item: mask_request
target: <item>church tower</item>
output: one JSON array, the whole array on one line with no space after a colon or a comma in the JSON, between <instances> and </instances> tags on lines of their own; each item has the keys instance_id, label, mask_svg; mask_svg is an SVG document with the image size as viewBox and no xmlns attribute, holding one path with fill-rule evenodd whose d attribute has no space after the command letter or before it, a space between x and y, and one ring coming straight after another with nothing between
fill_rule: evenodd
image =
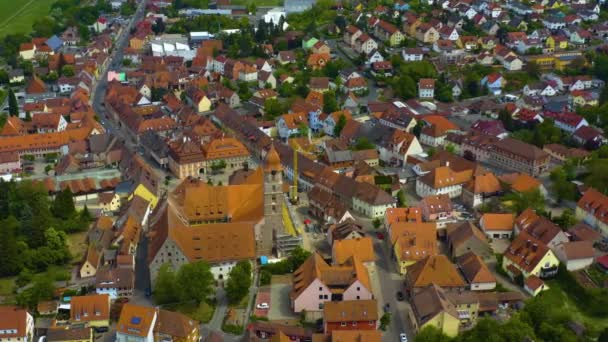
<instances>
[{"instance_id":1,"label":"church tower","mask_svg":"<svg viewBox=\"0 0 608 342\"><path fill-rule=\"evenodd\" d=\"M282 207L284 199L282 188L283 179L282 174L283 170L279 156L273 145L266 156L263 167L264 173L264 222L261 227L261 229L257 243L257 253L259 256L264 255L268 256L273 254L273 246L275 237L279 234L283 234L284 229L282 215Z\"/></svg>"}]
</instances>

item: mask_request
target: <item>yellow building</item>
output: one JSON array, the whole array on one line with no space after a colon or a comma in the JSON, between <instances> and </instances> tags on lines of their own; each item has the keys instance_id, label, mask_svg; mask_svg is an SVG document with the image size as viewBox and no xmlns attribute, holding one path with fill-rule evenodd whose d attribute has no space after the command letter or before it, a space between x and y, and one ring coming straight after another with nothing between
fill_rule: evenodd
<instances>
[{"instance_id":1,"label":"yellow building","mask_svg":"<svg viewBox=\"0 0 608 342\"><path fill-rule=\"evenodd\" d=\"M436 223L395 222L389 228L390 241L391 241L399 272L403 275L407 273L407 267L424 258L437 254Z\"/></svg>"},{"instance_id":2,"label":"yellow building","mask_svg":"<svg viewBox=\"0 0 608 342\"><path fill-rule=\"evenodd\" d=\"M426 327L431 326L435 327L448 336L453 337L459 334L460 323L459 314L455 305L449 301L445 291L440 287L434 284L427 287L413 296L411 302L413 315L409 317L414 330L418 332Z\"/></svg>"},{"instance_id":3,"label":"yellow building","mask_svg":"<svg viewBox=\"0 0 608 342\"><path fill-rule=\"evenodd\" d=\"M70 319L71 325L82 324L89 327L109 327L110 323L110 298L108 294L104 294L100 295L96 294L95 295L79 296L75 296L71 298Z\"/></svg>"},{"instance_id":4,"label":"yellow building","mask_svg":"<svg viewBox=\"0 0 608 342\"><path fill-rule=\"evenodd\" d=\"M400 31L396 31L391 35L389 40L390 46L399 46L405 37L403 35Z\"/></svg>"},{"instance_id":5,"label":"yellow building","mask_svg":"<svg viewBox=\"0 0 608 342\"><path fill-rule=\"evenodd\" d=\"M502 266L505 271L514 279L522 276L524 280L532 275L543 278L555 275L557 273L560 261L549 248L546 244L523 231L513 240L507 249L504 254Z\"/></svg>"},{"instance_id":6,"label":"yellow building","mask_svg":"<svg viewBox=\"0 0 608 342\"><path fill-rule=\"evenodd\" d=\"M149 202L151 206L151 211L155 208L158 202L158 198L156 192L156 186L150 182L146 179L142 179L135 187L129 196L127 201L131 201L136 195Z\"/></svg>"},{"instance_id":7,"label":"yellow building","mask_svg":"<svg viewBox=\"0 0 608 342\"><path fill-rule=\"evenodd\" d=\"M559 50L563 50L567 49L568 45L568 40L564 38L551 36L549 37L548 37L545 43L545 46L550 49L554 50L558 49Z\"/></svg>"}]
</instances>

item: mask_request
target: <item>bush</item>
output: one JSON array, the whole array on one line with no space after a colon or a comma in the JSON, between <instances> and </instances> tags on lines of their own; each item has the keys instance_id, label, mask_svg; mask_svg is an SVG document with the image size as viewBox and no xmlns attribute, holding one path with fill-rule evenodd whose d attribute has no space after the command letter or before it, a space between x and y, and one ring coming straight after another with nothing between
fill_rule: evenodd
<instances>
[{"instance_id":1,"label":"bush","mask_svg":"<svg viewBox=\"0 0 608 342\"><path fill-rule=\"evenodd\" d=\"M222 326L222 331L235 335L241 335L243 332L243 326L236 325L232 324L224 323Z\"/></svg>"}]
</instances>

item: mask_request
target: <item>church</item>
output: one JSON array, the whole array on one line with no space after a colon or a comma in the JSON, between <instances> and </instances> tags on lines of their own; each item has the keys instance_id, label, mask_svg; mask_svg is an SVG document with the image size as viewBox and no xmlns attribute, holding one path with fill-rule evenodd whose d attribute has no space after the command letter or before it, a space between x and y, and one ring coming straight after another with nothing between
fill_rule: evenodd
<instances>
[{"instance_id":1,"label":"church","mask_svg":"<svg viewBox=\"0 0 608 342\"><path fill-rule=\"evenodd\" d=\"M301 243L300 238L289 235L285 230L286 197L283 192L283 170L279 156L273 145L267 154L263 164L242 181L237 184L218 186L209 185L200 179L190 177L184 180L158 204L150 223L148 251L148 261L151 279L153 283L162 264L169 264L175 272L184 264L201 260L208 262L215 279L220 282L226 279L231 269L241 260L252 260L257 257L278 255L284 256Z\"/></svg>"}]
</instances>

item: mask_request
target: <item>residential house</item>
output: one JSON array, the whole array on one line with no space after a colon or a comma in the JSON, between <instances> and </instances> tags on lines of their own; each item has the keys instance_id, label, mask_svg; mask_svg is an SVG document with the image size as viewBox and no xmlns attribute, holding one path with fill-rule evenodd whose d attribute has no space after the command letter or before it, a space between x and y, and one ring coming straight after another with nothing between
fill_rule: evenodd
<instances>
[{"instance_id":1,"label":"residential house","mask_svg":"<svg viewBox=\"0 0 608 342\"><path fill-rule=\"evenodd\" d=\"M464 184L470 180L471 176L470 172L459 172L455 171L448 166L440 166L433 169L422 177L417 178L416 183L416 194L422 198L429 196L440 195L445 194L452 198L460 197L462 194L462 188Z\"/></svg>"},{"instance_id":2,"label":"residential house","mask_svg":"<svg viewBox=\"0 0 608 342\"><path fill-rule=\"evenodd\" d=\"M329 54L319 54L313 53L311 54L310 54L307 60L307 66L311 68L313 70L318 70L324 68L327 63L331 60L331 58Z\"/></svg>"},{"instance_id":3,"label":"residential house","mask_svg":"<svg viewBox=\"0 0 608 342\"><path fill-rule=\"evenodd\" d=\"M327 302L323 308L323 313L324 331L326 335L335 331L348 330L377 330L379 318L378 303L374 298L367 300L348 300L331 302Z\"/></svg>"},{"instance_id":4,"label":"residential house","mask_svg":"<svg viewBox=\"0 0 608 342\"><path fill-rule=\"evenodd\" d=\"M330 136L334 136L336 126L340 121L343 116L345 121L352 120L352 116L349 110L342 110L335 112L331 113L322 121L323 125L323 130L326 134Z\"/></svg>"},{"instance_id":5,"label":"residential house","mask_svg":"<svg viewBox=\"0 0 608 342\"><path fill-rule=\"evenodd\" d=\"M521 277L525 280L532 275L536 276L542 279L548 278L553 276L558 272L559 260L551 250L545 244L531 236L526 232L521 232L511 243L504 253L502 268L514 279Z\"/></svg>"},{"instance_id":6,"label":"residential house","mask_svg":"<svg viewBox=\"0 0 608 342\"><path fill-rule=\"evenodd\" d=\"M295 63L297 59L296 58L295 52L291 50L287 51L279 51L277 59L278 59L279 63L283 65L293 63Z\"/></svg>"},{"instance_id":7,"label":"residential house","mask_svg":"<svg viewBox=\"0 0 608 342\"><path fill-rule=\"evenodd\" d=\"M154 329L157 319L157 309L150 306L143 306L127 303L122 306L119 320L117 324L116 337L116 342L125 342L129 341L140 342L155 342Z\"/></svg>"},{"instance_id":8,"label":"residential house","mask_svg":"<svg viewBox=\"0 0 608 342\"><path fill-rule=\"evenodd\" d=\"M80 327L58 326L51 326L47 331L46 336L46 340L50 342L90 342L94 341L93 334L93 329L89 327Z\"/></svg>"},{"instance_id":9,"label":"residential house","mask_svg":"<svg viewBox=\"0 0 608 342\"><path fill-rule=\"evenodd\" d=\"M372 52L377 50L378 49L378 45L374 39L373 39L368 35L364 33L364 34L360 35L355 41L354 49L356 52L365 54L366 56L371 54Z\"/></svg>"},{"instance_id":10,"label":"residential house","mask_svg":"<svg viewBox=\"0 0 608 342\"><path fill-rule=\"evenodd\" d=\"M437 29L428 23L422 23L417 26L415 30L414 37L419 41L425 43L432 44L436 42L440 39L440 34Z\"/></svg>"},{"instance_id":11,"label":"residential house","mask_svg":"<svg viewBox=\"0 0 608 342\"><path fill-rule=\"evenodd\" d=\"M448 300L445 292L441 287L434 284L431 284L420 289L418 293L414 294L411 301L413 317L409 317L415 332L430 326L436 328L444 334L453 337L459 334L460 316L453 303Z\"/></svg>"},{"instance_id":12,"label":"residential house","mask_svg":"<svg viewBox=\"0 0 608 342\"><path fill-rule=\"evenodd\" d=\"M290 296L291 306L294 312L298 313L305 309L307 312L322 311L326 302L331 302L347 300L369 300L373 297L369 275L366 267L355 257L351 259L348 263L340 266L331 266L326 263L318 253L314 253L294 272L293 283L293 287Z\"/></svg>"},{"instance_id":13,"label":"residential house","mask_svg":"<svg viewBox=\"0 0 608 342\"><path fill-rule=\"evenodd\" d=\"M428 222L436 222L438 228L442 228L451 220L455 219L454 209L449 194L441 194L439 195L430 195L423 197L419 204L423 219Z\"/></svg>"},{"instance_id":14,"label":"residential house","mask_svg":"<svg viewBox=\"0 0 608 342\"><path fill-rule=\"evenodd\" d=\"M422 144L429 145L435 147L444 145L445 139L448 133L452 132L456 132L461 129L456 125L444 117L439 115L425 115L422 119L426 125L422 128L420 135L420 141ZM420 82L422 82L422 78Z\"/></svg>"},{"instance_id":15,"label":"residential house","mask_svg":"<svg viewBox=\"0 0 608 342\"><path fill-rule=\"evenodd\" d=\"M593 127L589 126L582 126L574 132L572 136L574 141L578 143L587 147L594 148L598 148L602 145L608 142L608 141L605 137L602 132Z\"/></svg>"},{"instance_id":16,"label":"residential house","mask_svg":"<svg viewBox=\"0 0 608 342\"><path fill-rule=\"evenodd\" d=\"M484 213L479 222L480 227L487 237L491 239L508 239L512 236L515 220L513 214Z\"/></svg>"},{"instance_id":17,"label":"residential house","mask_svg":"<svg viewBox=\"0 0 608 342\"><path fill-rule=\"evenodd\" d=\"M487 239L483 232L470 221L466 221L461 223L452 223L448 225L446 237L447 244L450 254L454 259L467 253L472 252L483 258L491 257L492 252Z\"/></svg>"},{"instance_id":18,"label":"residential house","mask_svg":"<svg viewBox=\"0 0 608 342\"><path fill-rule=\"evenodd\" d=\"M534 275L530 275L524 282L524 290L530 294L530 295L535 296L539 294L541 292L549 289L548 285L541 279L538 277Z\"/></svg>"},{"instance_id":19,"label":"residential house","mask_svg":"<svg viewBox=\"0 0 608 342\"><path fill-rule=\"evenodd\" d=\"M298 134L301 126L307 127L309 126L308 117L303 113L293 113L289 114L285 114L280 117L277 122L277 127L280 138L286 139L293 135Z\"/></svg>"},{"instance_id":20,"label":"residential house","mask_svg":"<svg viewBox=\"0 0 608 342\"><path fill-rule=\"evenodd\" d=\"M480 81L481 85L487 87L490 93L494 95L500 95L505 84L505 81L502 75L498 73L494 72L486 76Z\"/></svg>"},{"instance_id":21,"label":"residential house","mask_svg":"<svg viewBox=\"0 0 608 342\"><path fill-rule=\"evenodd\" d=\"M590 266L594 262L595 252L592 241L574 241L570 242L562 242L553 249L557 257L566 267L567 271L576 271L584 269Z\"/></svg>"},{"instance_id":22,"label":"residential house","mask_svg":"<svg viewBox=\"0 0 608 342\"><path fill-rule=\"evenodd\" d=\"M593 188L589 188L584 193L577 203L575 214L577 219L582 221L592 227L598 230L604 236L608 236L608 197Z\"/></svg>"},{"instance_id":23,"label":"residential house","mask_svg":"<svg viewBox=\"0 0 608 342\"><path fill-rule=\"evenodd\" d=\"M356 255L357 259L365 265L370 265L374 263L376 259L375 252L374 254L373 240L369 237L363 237L361 238L338 240L334 241L332 248L332 263L339 266L345 264Z\"/></svg>"},{"instance_id":24,"label":"residential house","mask_svg":"<svg viewBox=\"0 0 608 342\"><path fill-rule=\"evenodd\" d=\"M352 47L355 45L355 42L359 36L361 36L363 33L360 29L352 25L348 25L345 30L344 33L343 39L345 43Z\"/></svg>"},{"instance_id":25,"label":"residential house","mask_svg":"<svg viewBox=\"0 0 608 342\"><path fill-rule=\"evenodd\" d=\"M402 56L403 60L407 62L414 61L419 61L423 60L424 56L424 51L420 48L406 48L402 50Z\"/></svg>"},{"instance_id":26,"label":"residential house","mask_svg":"<svg viewBox=\"0 0 608 342\"><path fill-rule=\"evenodd\" d=\"M204 91L198 88L194 87L190 87L186 89L186 99L189 105L192 105L196 111L200 113L209 111L211 108L211 102Z\"/></svg>"},{"instance_id":27,"label":"residential house","mask_svg":"<svg viewBox=\"0 0 608 342\"><path fill-rule=\"evenodd\" d=\"M434 98L435 83L435 79L420 79L418 83L418 94L419 98L424 99L430 99Z\"/></svg>"},{"instance_id":28,"label":"residential house","mask_svg":"<svg viewBox=\"0 0 608 342\"><path fill-rule=\"evenodd\" d=\"M388 42L388 45L393 47L398 46L405 37L401 31L394 25L388 22L381 20L379 20L378 24L374 28L374 34L380 39L385 42Z\"/></svg>"},{"instance_id":29,"label":"residential house","mask_svg":"<svg viewBox=\"0 0 608 342\"><path fill-rule=\"evenodd\" d=\"M8 341L31 342L34 340L34 318L27 310L9 305L2 305L0 308L0 329L3 333L2 338Z\"/></svg>"},{"instance_id":30,"label":"residential house","mask_svg":"<svg viewBox=\"0 0 608 342\"><path fill-rule=\"evenodd\" d=\"M98 293L94 295L78 296L74 296L71 298L70 317L70 322L73 324L88 324L88 326L95 328L100 328L109 327L110 323L110 296L106 294L99 295Z\"/></svg>"},{"instance_id":31,"label":"residential house","mask_svg":"<svg viewBox=\"0 0 608 342\"><path fill-rule=\"evenodd\" d=\"M497 177L491 172L487 172L487 173L475 175L472 179L463 186L462 195L462 199L465 204L472 208L474 208L481 205L492 197L502 194L502 187Z\"/></svg>"},{"instance_id":32,"label":"residential house","mask_svg":"<svg viewBox=\"0 0 608 342\"><path fill-rule=\"evenodd\" d=\"M580 222L568 229L567 233L569 234L572 241L589 241L595 244L601 240L602 236L599 232L588 225L584 223Z\"/></svg>"},{"instance_id":33,"label":"residential house","mask_svg":"<svg viewBox=\"0 0 608 342\"><path fill-rule=\"evenodd\" d=\"M133 268L119 268L105 267L96 272L95 288L96 294L106 294L110 296L111 300L115 300L119 298L128 298L132 296L135 285L135 274ZM133 255L120 255L117 257L122 257L133 258Z\"/></svg>"},{"instance_id":34,"label":"residential house","mask_svg":"<svg viewBox=\"0 0 608 342\"><path fill-rule=\"evenodd\" d=\"M157 316L156 323L153 330L154 333L155 341L199 341L200 335L200 323L181 313L160 309L157 312Z\"/></svg>"},{"instance_id":35,"label":"residential house","mask_svg":"<svg viewBox=\"0 0 608 342\"><path fill-rule=\"evenodd\" d=\"M469 289L472 291L482 291L493 290L496 286L496 278L489 269L480 256L477 255L473 252L468 252L456 258L456 263L469 285Z\"/></svg>"},{"instance_id":36,"label":"residential house","mask_svg":"<svg viewBox=\"0 0 608 342\"><path fill-rule=\"evenodd\" d=\"M397 268L401 274L406 274L409 266L429 256L437 255L438 251L436 227L434 223L426 223L406 221L398 221L390 224L387 230L392 248L392 251L397 263Z\"/></svg>"},{"instance_id":37,"label":"residential house","mask_svg":"<svg viewBox=\"0 0 608 342\"><path fill-rule=\"evenodd\" d=\"M405 279L405 287L408 296L413 297L422 291L429 285L434 284L443 288L447 291L463 291L468 286L462 278L456 266L444 255L438 254L439 255L429 256L408 267Z\"/></svg>"},{"instance_id":38,"label":"residential house","mask_svg":"<svg viewBox=\"0 0 608 342\"><path fill-rule=\"evenodd\" d=\"M347 218L330 225L327 231L328 244L333 245L337 240L360 239L366 236L361 225L357 224L353 218Z\"/></svg>"},{"instance_id":39,"label":"residential house","mask_svg":"<svg viewBox=\"0 0 608 342\"><path fill-rule=\"evenodd\" d=\"M326 43L321 41L317 41L312 47L311 49L312 53L319 54L329 54L331 53L331 49L330 48Z\"/></svg>"}]
</instances>

